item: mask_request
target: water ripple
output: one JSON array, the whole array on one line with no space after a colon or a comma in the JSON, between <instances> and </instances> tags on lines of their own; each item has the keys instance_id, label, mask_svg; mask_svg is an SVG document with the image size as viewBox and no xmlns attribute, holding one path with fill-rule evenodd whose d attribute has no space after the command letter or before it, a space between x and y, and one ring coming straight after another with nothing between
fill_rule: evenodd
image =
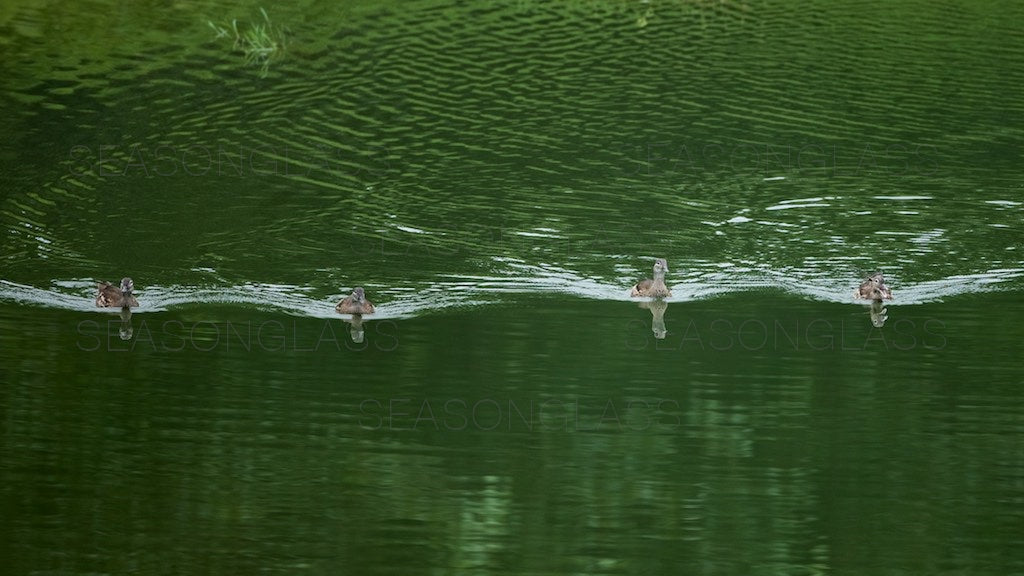
<instances>
[{"instance_id":1,"label":"water ripple","mask_svg":"<svg viewBox=\"0 0 1024 576\"><path fill-rule=\"evenodd\" d=\"M502 275L441 278L429 285L399 288L367 288L378 306L374 318L403 318L443 312L451 309L499 304L501 295L527 294L531 295L560 294L588 299L626 302L637 300L629 297L630 278L624 276L615 283L584 277L574 272L552 266L538 266L512 261L503 263L507 269ZM143 313L216 304L227 304L317 318L332 318L337 316L333 306L348 293L318 296L310 286L248 283L240 286L216 287L137 285L136 294L142 304L132 312ZM666 280L674 294L668 302L686 302L706 300L741 291L774 290L813 300L846 304L864 304L851 296L858 282L807 277L794 270L764 270L722 263L714 271L708 270L681 280ZM1002 269L911 284L904 283L897 277L886 277L896 296L889 306L922 305L968 294L1005 290L1007 283L1024 277L1024 268ZM114 313L117 309L98 309L94 304L95 283L87 280L54 281L51 290L0 280L0 301L84 312Z\"/></svg>"}]
</instances>

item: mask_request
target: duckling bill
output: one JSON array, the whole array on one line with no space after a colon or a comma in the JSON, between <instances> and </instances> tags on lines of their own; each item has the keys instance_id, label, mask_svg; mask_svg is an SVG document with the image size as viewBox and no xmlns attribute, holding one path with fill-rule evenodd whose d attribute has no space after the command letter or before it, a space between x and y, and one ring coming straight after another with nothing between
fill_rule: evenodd
<instances>
[{"instance_id":1,"label":"duckling bill","mask_svg":"<svg viewBox=\"0 0 1024 576\"><path fill-rule=\"evenodd\" d=\"M336 305L336 312L346 314L372 314L375 310L374 306L370 301L365 298L365 293L363 287L356 287L351 294Z\"/></svg>"},{"instance_id":2,"label":"duckling bill","mask_svg":"<svg viewBox=\"0 0 1024 576\"><path fill-rule=\"evenodd\" d=\"M644 297L663 298L671 296L671 292L664 281L665 274L668 270L667 261L662 258L656 258L653 268L653 278L642 280L633 286L630 293L631 297Z\"/></svg>"},{"instance_id":3,"label":"duckling bill","mask_svg":"<svg viewBox=\"0 0 1024 576\"><path fill-rule=\"evenodd\" d=\"M133 307L138 307L139 303L133 295L134 284L131 278L126 277L121 280L120 287L116 287L108 282L101 282L97 284L98 292L95 302L97 307L120 307L124 308Z\"/></svg>"},{"instance_id":4,"label":"duckling bill","mask_svg":"<svg viewBox=\"0 0 1024 576\"><path fill-rule=\"evenodd\" d=\"M885 283L883 274L879 272L871 275L861 283L855 294L856 298L876 301L889 300L893 299L892 291Z\"/></svg>"}]
</instances>

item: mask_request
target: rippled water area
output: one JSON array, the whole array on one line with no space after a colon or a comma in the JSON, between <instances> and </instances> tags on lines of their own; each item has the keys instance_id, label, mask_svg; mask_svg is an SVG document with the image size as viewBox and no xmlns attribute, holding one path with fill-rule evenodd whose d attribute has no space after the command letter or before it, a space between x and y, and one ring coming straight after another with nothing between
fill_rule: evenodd
<instances>
[{"instance_id":1,"label":"rippled water area","mask_svg":"<svg viewBox=\"0 0 1024 576\"><path fill-rule=\"evenodd\" d=\"M10 0L0 3L0 446L0 573L32 575L371 574L961 575L1024 576L1024 101L1024 4L998 1L561 0L211 2L206 0L56 3Z\"/></svg>"}]
</instances>

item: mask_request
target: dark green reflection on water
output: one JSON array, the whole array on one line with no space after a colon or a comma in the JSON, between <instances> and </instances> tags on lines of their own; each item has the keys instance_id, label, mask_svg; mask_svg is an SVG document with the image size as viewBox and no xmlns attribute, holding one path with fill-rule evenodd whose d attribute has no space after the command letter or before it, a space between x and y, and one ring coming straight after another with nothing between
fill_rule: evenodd
<instances>
[{"instance_id":1,"label":"dark green reflection on water","mask_svg":"<svg viewBox=\"0 0 1024 576\"><path fill-rule=\"evenodd\" d=\"M102 315L5 308L2 347L24 351L4 368L6 422L3 440L6 538L20 572L43 566L62 571L191 571L294 570L373 572L437 567L520 573L542 570L636 572L710 569L717 573L846 571L894 568L913 574L945 568L987 574L1021 560L1011 542L1020 511L1002 503L1015 497L1024 469L1016 459L1021 411L1019 366L999 350L1020 335L1019 325L990 325L976 319L977 309L998 308L1019 319L1020 303L1012 297L987 297L968 307L941 304L894 309L907 324L874 329L862 309L768 295L669 306L665 340L646 335L649 312L630 304L515 298L512 306L401 321L380 332L368 321L365 347L351 343L340 320L302 319L211 307L209 315L135 314L135 349L118 338L119 320L109 323L109 338L95 338ZM66 555L64 549L120 552Z\"/></svg>"},{"instance_id":2,"label":"dark green reflection on water","mask_svg":"<svg viewBox=\"0 0 1024 576\"><path fill-rule=\"evenodd\" d=\"M1022 523L1021 254L1020 144L1022 137L1020 6L904 3L596 2L340 5L309 2L266 9L288 36L288 51L262 74L214 38L206 22L259 18L257 7L193 4L173 8L15 5L0 15L4 152L0 156L0 555L11 573L415 573L1012 574L1024 571L1016 536ZM127 341L121 317L91 307L94 281L133 276L141 299ZM627 301L627 289L659 256L669 259L674 297L664 308ZM883 269L896 294L883 322L849 297L863 273ZM378 306L358 343L332 305L359 284Z\"/></svg>"}]
</instances>

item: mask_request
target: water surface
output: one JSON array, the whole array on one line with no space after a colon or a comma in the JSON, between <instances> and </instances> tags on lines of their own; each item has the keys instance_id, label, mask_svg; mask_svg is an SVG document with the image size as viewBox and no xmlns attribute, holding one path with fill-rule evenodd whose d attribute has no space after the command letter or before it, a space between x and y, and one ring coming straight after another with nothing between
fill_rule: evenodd
<instances>
[{"instance_id":1,"label":"water surface","mask_svg":"<svg viewBox=\"0 0 1024 576\"><path fill-rule=\"evenodd\" d=\"M0 153L0 444L4 557L16 573L406 573L1011 574L1024 572L1016 534L1022 519L1022 332L1021 59L1019 6L910 3L595 2L400 3L264 7L288 43L262 71L207 24L263 21L257 5L13 7L0 16L4 152ZM128 322L93 305L95 282L133 276L141 303ZM628 287L649 271L655 256L670 261L668 306L630 301ZM851 295L865 273L883 270L895 294L881 321ZM379 308L357 334L333 304L361 285Z\"/></svg>"}]
</instances>

